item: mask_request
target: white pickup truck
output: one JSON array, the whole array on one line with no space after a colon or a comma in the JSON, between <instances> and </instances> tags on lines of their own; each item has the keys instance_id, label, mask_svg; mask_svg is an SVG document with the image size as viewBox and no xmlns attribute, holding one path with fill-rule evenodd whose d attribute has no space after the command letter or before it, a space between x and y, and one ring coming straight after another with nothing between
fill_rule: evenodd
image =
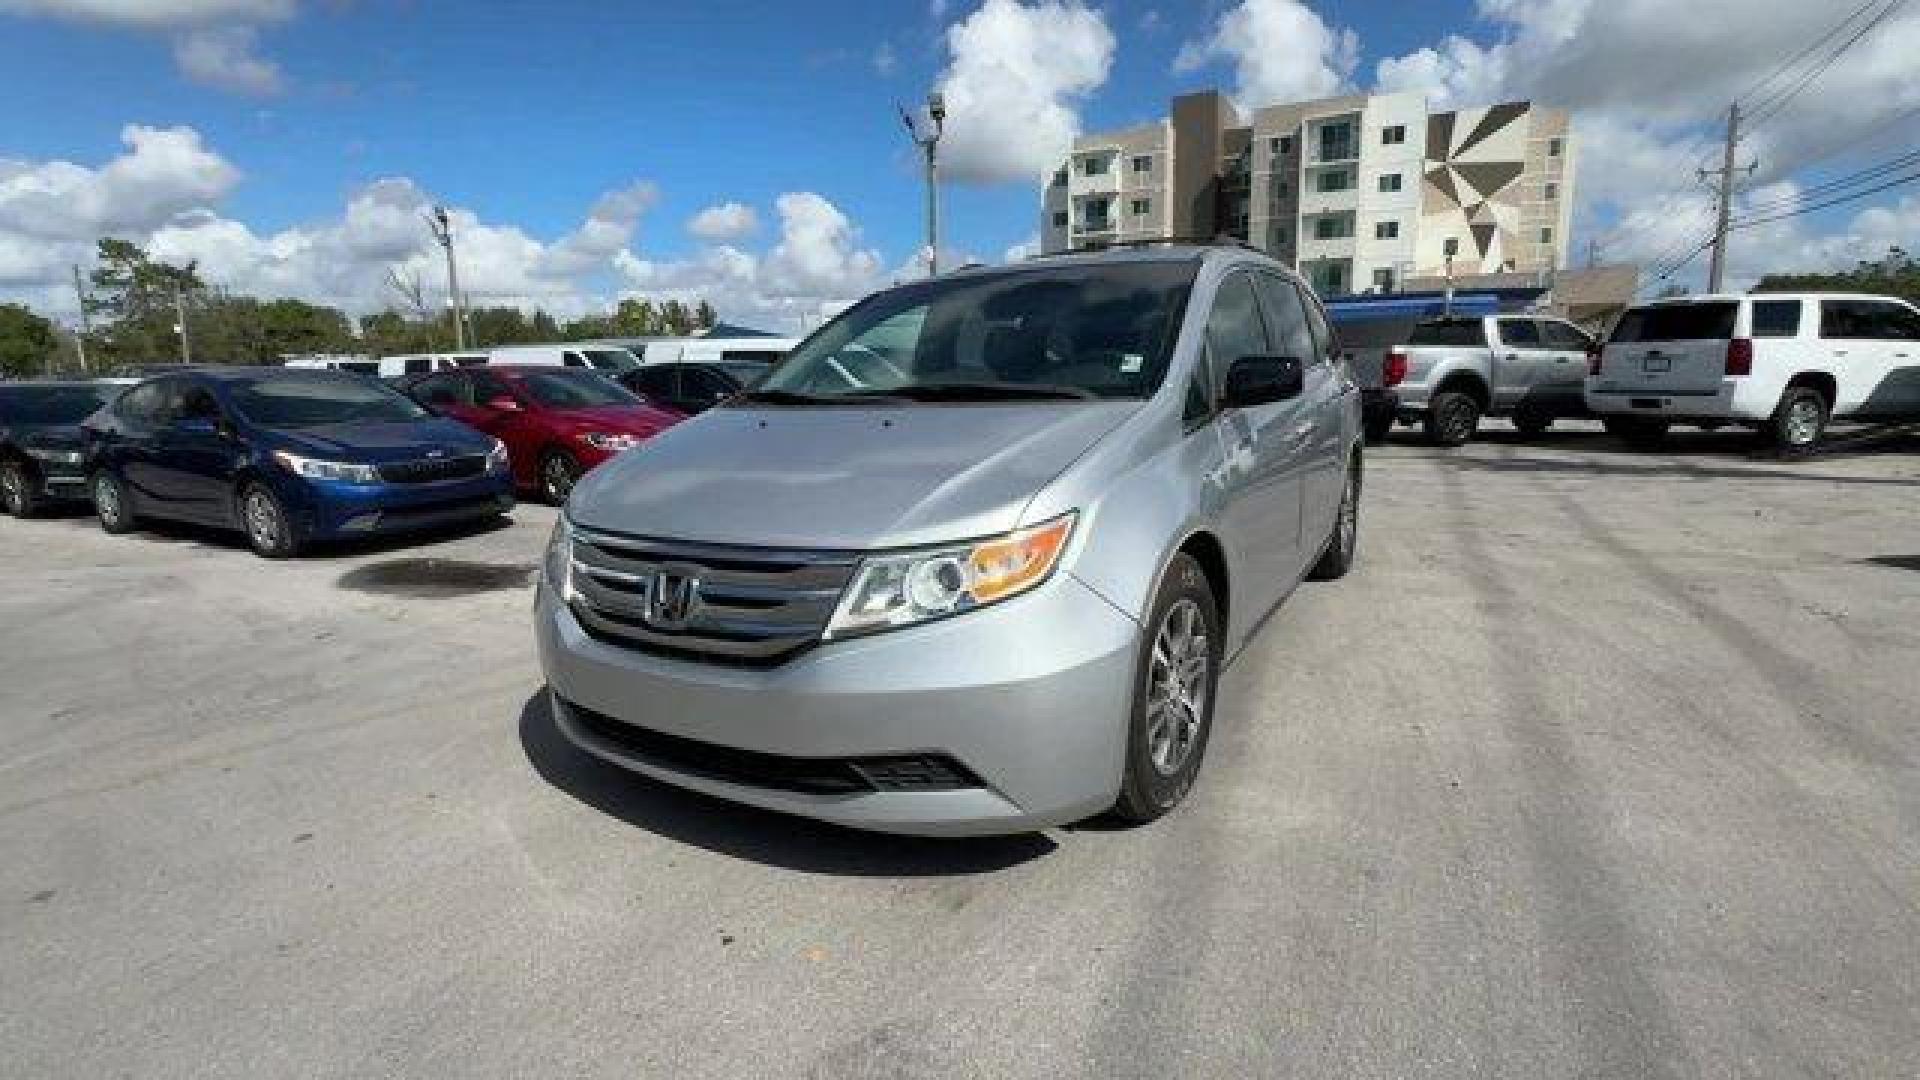
<instances>
[{"instance_id":1,"label":"white pickup truck","mask_svg":"<svg viewBox=\"0 0 1920 1080\"><path fill-rule=\"evenodd\" d=\"M1406 346L1388 351L1386 363L1389 378L1405 370L1398 387L1400 420L1421 423L1429 440L1441 446L1459 446L1472 438L1484 416L1508 417L1522 434L1540 435L1558 418L1587 415L1583 393L1589 353L1597 346L1583 331L1562 319L1525 315L1430 319L1415 326Z\"/></svg>"}]
</instances>

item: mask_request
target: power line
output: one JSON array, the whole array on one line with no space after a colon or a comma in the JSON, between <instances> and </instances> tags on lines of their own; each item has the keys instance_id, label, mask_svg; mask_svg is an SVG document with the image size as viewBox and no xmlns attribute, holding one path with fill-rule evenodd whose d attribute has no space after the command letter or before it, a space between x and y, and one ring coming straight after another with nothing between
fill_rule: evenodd
<instances>
[{"instance_id":1,"label":"power line","mask_svg":"<svg viewBox=\"0 0 1920 1080\"><path fill-rule=\"evenodd\" d=\"M1771 72L1744 92L1734 100L1752 103L1767 85L1785 74L1800 62L1829 42L1862 15L1884 0L1865 0L1843 19L1818 38L1782 62Z\"/></svg>"},{"instance_id":2,"label":"power line","mask_svg":"<svg viewBox=\"0 0 1920 1080\"><path fill-rule=\"evenodd\" d=\"M1859 200L1889 190L1920 181L1920 171L1864 190L1786 211L1761 217L1743 219L1731 227L1735 229L1747 229L1819 211Z\"/></svg>"},{"instance_id":3,"label":"power line","mask_svg":"<svg viewBox=\"0 0 1920 1080\"><path fill-rule=\"evenodd\" d=\"M1805 189L1785 197L1745 207L1743 217L1789 207L1844 190L1915 165L1920 165L1920 151L1913 151L1881 163Z\"/></svg>"},{"instance_id":4,"label":"power line","mask_svg":"<svg viewBox=\"0 0 1920 1080\"><path fill-rule=\"evenodd\" d=\"M1890 0L1890 2L1788 89L1775 96L1766 104L1756 106L1750 130L1756 130L1777 116L1801 93L1835 64L1839 58L1883 23L1904 4L1906 0Z\"/></svg>"}]
</instances>

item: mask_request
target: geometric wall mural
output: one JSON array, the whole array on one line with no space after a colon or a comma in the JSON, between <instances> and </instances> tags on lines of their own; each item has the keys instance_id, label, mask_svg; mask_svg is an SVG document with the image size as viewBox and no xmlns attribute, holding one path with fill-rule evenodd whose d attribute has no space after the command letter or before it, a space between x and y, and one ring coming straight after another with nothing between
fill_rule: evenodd
<instances>
[{"instance_id":1,"label":"geometric wall mural","mask_svg":"<svg viewBox=\"0 0 1920 1080\"><path fill-rule=\"evenodd\" d=\"M1523 208L1517 182L1525 171L1530 105L1521 101L1479 109L1429 115L1422 201L1422 238L1441 236L1457 238L1457 249L1453 261L1455 273L1490 273L1499 271L1519 251Z\"/></svg>"}]
</instances>

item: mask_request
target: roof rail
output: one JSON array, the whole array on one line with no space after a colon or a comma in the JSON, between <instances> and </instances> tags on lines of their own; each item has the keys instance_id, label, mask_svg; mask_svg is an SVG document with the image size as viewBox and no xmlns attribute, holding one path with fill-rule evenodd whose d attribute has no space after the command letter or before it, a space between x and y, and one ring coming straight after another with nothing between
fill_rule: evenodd
<instances>
[{"instance_id":1,"label":"roof rail","mask_svg":"<svg viewBox=\"0 0 1920 1080\"><path fill-rule=\"evenodd\" d=\"M1180 236L1163 236L1106 242L1096 246L1080 248L1071 248L1060 251L1035 253L1029 259L1041 259L1092 253L1104 250L1121 250L1166 246L1231 247L1266 255L1266 251L1247 241L1225 234L1219 234L1209 238Z\"/></svg>"}]
</instances>

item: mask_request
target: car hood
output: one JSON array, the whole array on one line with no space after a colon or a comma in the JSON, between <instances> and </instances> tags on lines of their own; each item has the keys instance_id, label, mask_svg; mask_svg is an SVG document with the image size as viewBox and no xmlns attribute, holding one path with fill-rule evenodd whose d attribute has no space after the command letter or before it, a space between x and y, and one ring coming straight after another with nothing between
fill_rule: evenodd
<instances>
[{"instance_id":1,"label":"car hood","mask_svg":"<svg viewBox=\"0 0 1920 1080\"><path fill-rule=\"evenodd\" d=\"M290 452L332 460L374 463L422 458L437 450L448 456L484 453L492 446L492 440L457 422L440 418L412 421L353 423L294 429L276 429L272 435Z\"/></svg>"},{"instance_id":2,"label":"car hood","mask_svg":"<svg viewBox=\"0 0 1920 1080\"><path fill-rule=\"evenodd\" d=\"M681 414L648 405L613 405L553 411L550 415L558 423L577 433L600 432L651 437L682 420Z\"/></svg>"},{"instance_id":3,"label":"car hood","mask_svg":"<svg viewBox=\"0 0 1920 1080\"><path fill-rule=\"evenodd\" d=\"M715 409L678 425L644 447L621 456L584 477L569 503L569 515L581 526L667 539L750 546L853 550L919 545L998 534L1018 526L1020 512L1038 491L1139 408L1140 402L1047 402L968 406Z\"/></svg>"}]
</instances>

